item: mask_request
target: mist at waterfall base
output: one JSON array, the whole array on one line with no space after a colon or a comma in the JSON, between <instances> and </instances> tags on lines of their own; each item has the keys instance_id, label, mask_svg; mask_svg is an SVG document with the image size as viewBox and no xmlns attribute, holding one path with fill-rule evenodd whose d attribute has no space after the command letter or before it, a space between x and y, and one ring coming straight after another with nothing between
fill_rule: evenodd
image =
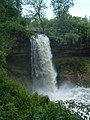
<instances>
[{"instance_id":1,"label":"mist at waterfall base","mask_svg":"<svg viewBox=\"0 0 90 120\"><path fill-rule=\"evenodd\" d=\"M77 86L72 85L74 84L69 83L65 83L61 84L60 88L58 89L57 90L56 83L56 78L57 74L54 67L52 63L52 57L51 50L50 46L49 39L47 36L43 35L37 35L37 37L32 37L31 42L31 53L32 75L32 80L33 92L38 92L38 94L47 95L48 95L51 101L57 101L61 100L65 102L65 101L69 100L73 100L78 103L82 102L82 103L86 105L90 105L90 88L86 88ZM89 116L88 119L86 120L89 120ZM90 115L90 110L89 113Z\"/></svg>"}]
</instances>

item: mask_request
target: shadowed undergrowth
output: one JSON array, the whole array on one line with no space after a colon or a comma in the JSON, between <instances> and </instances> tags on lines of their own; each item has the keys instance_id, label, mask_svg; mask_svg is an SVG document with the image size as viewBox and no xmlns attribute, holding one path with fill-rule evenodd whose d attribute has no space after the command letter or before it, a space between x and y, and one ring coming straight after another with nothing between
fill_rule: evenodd
<instances>
[{"instance_id":1,"label":"shadowed undergrowth","mask_svg":"<svg viewBox=\"0 0 90 120\"><path fill-rule=\"evenodd\" d=\"M23 88L19 85L16 82L6 75L6 71L5 73L4 69L0 69L0 120L81 120L81 118L76 114L71 114L69 110L65 108L62 104L55 103L50 101L48 97L46 96L40 96L36 93L34 94L30 94L26 92L24 88Z\"/></svg>"}]
</instances>

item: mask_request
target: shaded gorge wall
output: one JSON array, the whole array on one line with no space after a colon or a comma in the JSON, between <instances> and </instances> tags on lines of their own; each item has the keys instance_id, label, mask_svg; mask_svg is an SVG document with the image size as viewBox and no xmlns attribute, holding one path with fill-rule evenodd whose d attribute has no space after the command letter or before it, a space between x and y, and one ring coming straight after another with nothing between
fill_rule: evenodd
<instances>
[{"instance_id":1,"label":"shaded gorge wall","mask_svg":"<svg viewBox=\"0 0 90 120\"><path fill-rule=\"evenodd\" d=\"M15 44L10 53L7 57L6 61L7 63L6 67L10 76L11 76L17 80L29 90L31 91L30 84L31 86L31 48L30 39L29 39L22 33L17 33L15 36L17 39Z\"/></svg>"},{"instance_id":2,"label":"shaded gorge wall","mask_svg":"<svg viewBox=\"0 0 90 120\"><path fill-rule=\"evenodd\" d=\"M65 82L69 81L77 85L83 86L81 85L90 86L90 70L87 72L84 71L84 69L83 70L79 70L83 68L83 63L85 68L86 62L88 59L90 62L90 59L88 58L84 58L82 61L82 58L68 55L63 49L62 51L60 44L56 41L52 39L50 39L50 44L53 56L52 60L57 72L57 86L61 85L64 81ZM6 66L10 75L16 79L21 83L22 83L30 92L32 88L31 84L32 84L31 72L32 74L31 67L31 46L30 39L27 38L24 34L20 33L17 36L17 40L15 45L12 49L10 53L7 58L7 66ZM90 65L89 63L88 66ZM70 65L71 63L71 67Z\"/></svg>"}]
</instances>

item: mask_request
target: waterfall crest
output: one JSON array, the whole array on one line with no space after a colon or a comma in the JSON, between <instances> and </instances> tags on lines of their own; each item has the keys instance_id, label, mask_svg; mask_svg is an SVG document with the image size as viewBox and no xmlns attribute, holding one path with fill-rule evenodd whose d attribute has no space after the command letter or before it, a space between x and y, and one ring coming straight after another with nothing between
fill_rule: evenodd
<instances>
[{"instance_id":1,"label":"waterfall crest","mask_svg":"<svg viewBox=\"0 0 90 120\"><path fill-rule=\"evenodd\" d=\"M47 36L43 35L37 35L37 37L33 36L35 37L32 37L31 42L31 54L32 70L32 75L33 87L33 91L40 91L40 90L44 92L44 91L48 91L53 92L55 90L55 86L56 78L57 74L53 66L52 61L52 55L50 45L49 38Z\"/></svg>"}]
</instances>

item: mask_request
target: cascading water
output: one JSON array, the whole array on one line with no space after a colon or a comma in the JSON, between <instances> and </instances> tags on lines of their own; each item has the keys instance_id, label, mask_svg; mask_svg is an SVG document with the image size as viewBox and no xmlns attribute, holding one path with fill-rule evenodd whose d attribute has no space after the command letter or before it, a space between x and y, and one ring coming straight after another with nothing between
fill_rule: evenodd
<instances>
[{"instance_id":1,"label":"cascading water","mask_svg":"<svg viewBox=\"0 0 90 120\"><path fill-rule=\"evenodd\" d=\"M61 85L60 89L57 89L55 85L56 83L56 77L57 75L52 63L52 56L50 46L49 40L47 36L43 35L37 35L37 37L33 37L31 40L31 54L32 70L32 74L33 88L33 92L36 92L36 90L39 94L48 95L51 100L54 101L60 100L65 101L73 100L75 101L77 105L81 102L85 105L88 105L89 107L87 108L89 111L88 110L88 115L84 112L87 112L85 107L84 111L85 110L83 113L85 117L86 114L87 119L85 120L89 120L90 118L90 92L90 88L79 87L66 84L62 85ZM74 111L78 112L78 111L75 107ZM80 111L80 115L82 112L83 111ZM84 118L83 115L82 117Z\"/></svg>"},{"instance_id":2,"label":"cascading water","mask_svg":"<svg viewBox=\"0 0 90 120\"><path fill-rule=\"evenodd\" d=\"M47 36L43 35L37 35L37 37L33 37L31 40L31 57L32 67L32 71L33 87L33 91L38 91L41 92L39 91L47 92L45 91L49 92L47 91L53 92L55 88L56 76L57 75L52 63L52 56L50 47L49 38Z\"/></svg>"}]
</instances>

